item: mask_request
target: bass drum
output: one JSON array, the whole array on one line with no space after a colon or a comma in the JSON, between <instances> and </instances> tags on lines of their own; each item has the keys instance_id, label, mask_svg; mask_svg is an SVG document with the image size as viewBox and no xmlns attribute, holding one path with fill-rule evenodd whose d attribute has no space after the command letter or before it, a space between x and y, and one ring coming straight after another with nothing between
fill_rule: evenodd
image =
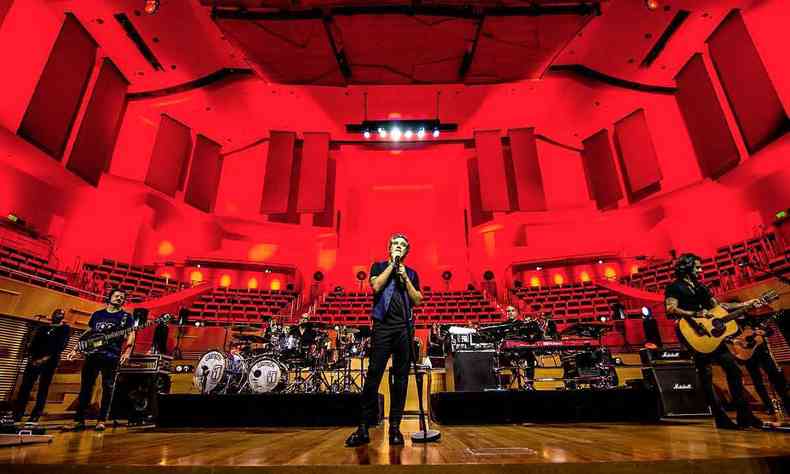
<instances>
[{"instance_id":1,"label":"bass drum","mask_svg":"<svg viewBox=\"0 0 790 474\"><path fill-rule=\"evenodd\" d=\"M241 388L247 370L245 360L241 355L217 350L212 350L203 355L196 366L193 378L194 385L202 394L235 393Z\"/></svg>"},{"instance_id":2,"label":"bass drum","mask_svg":"<svg viewBox=\"0 0 790 474\"><path fill-rule=\"evenodd\" d=\"M271 357L267 356L262 356L251 362L247 380L249 388L252 393L267 393L281 391L286 387L288 380L288 369L286 365Z\"/></svg>"}]
</instances>

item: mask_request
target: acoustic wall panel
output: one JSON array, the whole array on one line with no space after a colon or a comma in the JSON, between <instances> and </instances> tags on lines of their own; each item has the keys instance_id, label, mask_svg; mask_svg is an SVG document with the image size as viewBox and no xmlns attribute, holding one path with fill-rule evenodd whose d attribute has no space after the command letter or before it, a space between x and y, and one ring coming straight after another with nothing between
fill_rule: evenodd
<instances>
[{"instance_id":1,"label":"acoustic wall panel","mask_svg":"<svg viewBox=\"0 0 790 474\"><path fill-rule=\"evenodd\" d=\"M537 151L534 128L509 130L511 154L513 160L515 184L518 198L518 209L522 211L541 211L546 210L546 201L541 171Z\"/></svg>"},{"instance_id":2,"label":"acoustic wall panel","mask_svg":"<svg viewBox=\"0 0 790 474\"><path fill-rule=\"evenodd\" d=\"M478 167L477 158L472 158L467 160L470 203L470 218L472 227L480 225L493 219L493 212L482 210L482 202L480 182L478 171Z\"/></svg>"},{"instance_id":3,"label":"acoustic wall panel","mask_svg":"<svg viewBox=\"0 0 790 474\"><path fill-rule=\"evenodd\" d=\"M196 138L191 168L184 198L186 203L208 213L213 212L215 206L220 177L222 172L222 159L220 155L221 145L199 133Z\"/></svg>"},{"instance_id":4,"label":"acoustic wall panel","mask_svg":"<svg viewBox=\"0 0 790 474\"><path fill-rule=\"evenodd\" d=\"M717 178L737 165L739 161L739 154L714 89L711 79L706 70L702 56L696 53L684 66L675 78L678 88L675 97L690 136L703 177Z\"/></svg>"},{"instance_id":5,"label":"acoustic wall panel","mask_svg":"<svg viewBox=\"0 0 790 474\"><path fill-rule=\"evenodd\" d=\"M294 159L294 148L296 137L295 132L279 131L271 131L269 148L265 171L261 208L261 214L283 213L288 211L288 202L291 185L292 167Z\"/></svg>"},{"instance_id":6,"label":"acoustic wall panel","mask_svg":"<svg viewBox=\"0 0 790 474\"><path fill-rule=\"evenodd\" d=\"M710 56L749 152L753 153L780 135L788 129L788 119L780 99L747 29L739 10L733 10L722 22L708 39Z\"/></svg>"},{"instance_id":7,"label":"acoustic wall panel","mask_svg":"<svg viewBox=\"0 0 790 474\"><path fill-rule=\"evenodd\" d=\"M173 197L180 188L182 179L188 164L192 149L191 129L185 125L170 117L162 114L159 127L154 145L145 183L153 188Z\"/></svg>"},{"instance_id":8,"label":"acoustic wall panel","mask_svg":"<svg viewBox=\"0 0 790 474\"><path fill-rule=\"evenodd\" d=\"M506 170L499 130L491 130L489 131L475 131L474 136L477 155L477 162L481 199L481 210L486 211L507 211L511 210L508 192Z\"/></svg>"},{"instance_id":9,"label":"acoustic wall panel","mask_svg":"<svg viewBox=\"0 0 790 474\"><path fill-rule=\"evenodd\" d=\"M623 196L616 168L612 154L607 129L603 129L583 141L582 159L589 190L599 209L613 208Z\"/></svg>"},{"instance_id":10,"label":"acoustic wall panel","mask_svg":"<svg viewBox=\"0 0 790 474\"><path fill-rule=\"evenodd\" d=\"M631 198L644 193L659 184L662 177L661 170L643 109L639 109L614 124L614 139L623 174L626 187Z\"/></svg>"},{"instance_id":11,"label":"acoustic wall panel","mask_svg":"<svg viewBox=\"0 0 790 474\"><path fill-rule=\"evenodd\" d=\"M269 221L290 224L300 224L301 220L300 214L297 209L297 203L300 186L300 179L301 165L304 148L302 143L296 143L293 150L293 154L292 167L290 175L290 184L287 197L287 205L286 212L282 213L273 213L269 214Z\"/></svg>"},{"instance_id":12,"label":"acoustic wall panel","mask_svg":"<svg viewBox=\"0 0 790 474\"><path fill-rule=\"evenodd\" d=\"M317 133L311 133L305 132L302 159L300 167L300 180L297 207L297 212L319 212L326 210L327 165L329 153L329 134L321 132Z\"/></svg>"},{"instance_id":13,"label":"acoustic wall panel","mask_svg":"<svg viewBox=\"0 0 790 474\"><path fill-rule=\"evenodd\" d=\"M2 27L3 22L7 14L15 0L0 0L0 27Z\"/></svg>"},{"instance_id":14,"label":"acoustic wall panel","mask_svg":"<svg viewBox=\"0 0 790 474\"><path fill-rule=\"evenodd\" d=\"M101 67L89 102L67 164L67 168L94 186L98 185L102 173L107 170L111 159L122 120L126 107L126 93L130 84L110 59L104 59Z\"/></svg>"},{"instance_id":15,"label":"acoustic wall panel","mask_svg":"<svg viewBox=\"0 0 790 474\"><path fill-rule=\"evenodd\" d=\"M96 59L97 45L90 35L72 14L66 14L64 22L21 122L18 134L44 151L57 160L61 160L83 96L87 87Z\"/></svg>"},{"instance_id":16,"label":"acoustic wall panel","mask_svg":"<svg viewBox=\"0 0 790 474\"><path fill-rule=\"evenodd\" d=\"M325 198L326 208L323 212L314 213L313 218L313 226L330 227L334 226L335 204L336 163L336 159L329 157L327 163Z\"/></svg>"}]
</instances>

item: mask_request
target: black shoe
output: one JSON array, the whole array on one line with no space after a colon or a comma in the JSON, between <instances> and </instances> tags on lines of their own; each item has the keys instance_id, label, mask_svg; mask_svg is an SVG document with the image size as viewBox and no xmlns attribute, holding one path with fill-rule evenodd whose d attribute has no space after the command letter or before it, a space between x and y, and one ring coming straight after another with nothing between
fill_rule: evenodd
<instances>
[{"instance_id":1,"label":"black shoe","mask_svg":"<svg viewBox=\"0 0 790 474\"><path fill-rule=\"evenodd\" d=\"M404 445L405 441L403 435L398 428L390 429L389 434L389 445Z\"/></svg>"},{"instance_id":2,"label":"black shoe","mask_svg":"<svg viewBox=\"0 0 790 474\"><path fill-rule=\"evenodd\" d=\"M72 425L67 427L66 430L69 431L82 431L86 429L86 425L84 421L75 421Z\"/></svg>"},{"instance_id":3,"label":"black shoe","mask_svg":"<svg viewBox=\"0 0 790 474\"><path fill-rule=\"evenodd\" d=\"M40 416L38 415L31 415L28 420L27 423L33 424L37 424L39 422Z\"/></svg>"},{"instance_id":4,"label":"black shoe","mask_svg":"<svg viewBox=\"0 0 790 474\"><path fill-rule=\"evenodd\" d=\"M725 415L715 417L715 424L716 428L721 429L737 430L738 426L726 415Z\"/></svg>"},{"instance_id":5,"label":"black shoe","mask_svg":"<svg viewBox=\"0 0 790 474\"><path fill-rule=\"evenodd\" d=\"M368 427L364 425L360 425L355 432L354 432L346 439L345 444L346 447L355 447L370 443Z\"/></svg>"},{"instance_id":6,"label":"black shoe","mask_svg":"<svg viewBox=\"0 0 790 474\"><path fill-rule=\"evenodd\" d=\"M750 412L748 412L743 414L739 414L737 418L737 423L739 428L763 428L763 422L753 414Z\"/></svg>"}]
</instances>

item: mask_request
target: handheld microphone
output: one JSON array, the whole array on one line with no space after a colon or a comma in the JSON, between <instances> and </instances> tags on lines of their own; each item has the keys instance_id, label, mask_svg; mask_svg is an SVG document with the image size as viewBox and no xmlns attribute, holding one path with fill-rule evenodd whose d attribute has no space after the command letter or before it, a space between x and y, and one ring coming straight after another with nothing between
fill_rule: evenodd
<instances>
[{"instance_id":1,"label":"handheld microphone","mask_svg":"<svg viewBox=\"0 0 790 474\"><path fill-rule=\"evenodd\" d=\"M393 259L394 264L396 267L400 265L401 256L399 255L395 255Z\"/></svg>"}]
</instances>

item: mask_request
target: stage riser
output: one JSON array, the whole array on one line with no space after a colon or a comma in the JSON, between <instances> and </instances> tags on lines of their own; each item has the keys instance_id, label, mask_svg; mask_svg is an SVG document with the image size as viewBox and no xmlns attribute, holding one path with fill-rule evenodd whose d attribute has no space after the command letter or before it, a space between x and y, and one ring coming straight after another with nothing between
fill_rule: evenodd
<instances>
[{"instance_id":1,"label":"stage riser","mask_svg":"<svg viewBox=\"0 0 790 474\"><path fill-rule=\"evenodd\" d=\"M303 427L326 426L354 426L359 423L360 393L347 394L284 394L236 395L162 395L159 400L159 413L158 426L163 427L252 427L299 426ZM383 397L379 395L379 418L370 421L371 425L381 423L383 409Z\"/></svg>"},{"instance_id":2,"label":"stage riser","mask_svg":"<svg viewBox=\"0 0 790 474\"><path fill-rule=\"evenodd\" d=\"M660 417L659 400L656 392L647 390L622 388L605 390L551 391L497 391L475 392L440 392L431 395L431 414L433 419L442 424L497 424L520 423L606 422L627 421L652 422L658 421Z\"/></svg>"}]
</instances>

